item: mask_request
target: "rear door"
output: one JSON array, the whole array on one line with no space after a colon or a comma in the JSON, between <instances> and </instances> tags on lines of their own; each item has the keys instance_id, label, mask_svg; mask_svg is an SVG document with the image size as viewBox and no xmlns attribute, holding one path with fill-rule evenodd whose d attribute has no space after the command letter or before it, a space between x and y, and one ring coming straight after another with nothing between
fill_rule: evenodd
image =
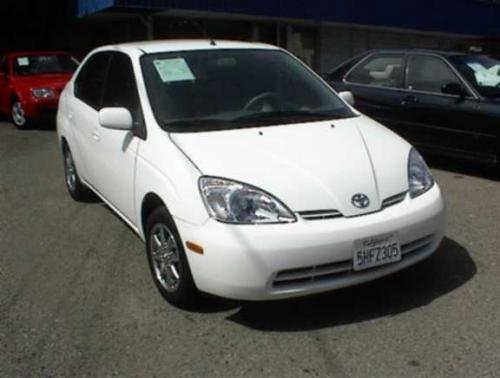
<instances>
[{"instance_id":1,"label":"rear door","mask_svg":"<svg viewBox=\"0 0 500 378\"><path fill-rule=\"evenodd\" d=\"M385 125L398 131L404 108L401 104L401 99L404 89L404 75L406 63L406 55L397 53L376 53L370 55L361 61L345 76L344 81L346 88L354 93L355 101L355 108Z\"/></svg>"},{"instance_id":2,"label":"rear door","mask_svg":"<svg viewBox=\"0 0 500 378\"><path fill-rule=\"evenodd\" d=\"M406 82L408 92L400 99L406 110L403 114L407 122L402 134L412 141L423 150L434 153L472 159L476 158L486 160L496 158L496 135L491 132L490 121L481 109L480 101L448 62L442 57L436 55L422 54L414 54L409 58ZM461 84L465 91L465 96L443 94L442 87L447 84Z\"/></svg>"},{"instance_id":3,"label":"rear door","mask_svg":"<svg viewBox=\"0 0 500 378\"><path fill-rule=\"evenodd\" d=\"M85 62L74 83L74 96L69 97L71 98L68 108L71 109L68 117L73 127L72 128L76 142L76 146L70 146L73 150L79 174L89 185L95 186L96 171L100 169L100 164L95 158L95 143L97 138L96 131L99 127L98 112L101 107L104 84L111 56L109 52L99 52L94 54Z\"/></svg>"}]
</instances>

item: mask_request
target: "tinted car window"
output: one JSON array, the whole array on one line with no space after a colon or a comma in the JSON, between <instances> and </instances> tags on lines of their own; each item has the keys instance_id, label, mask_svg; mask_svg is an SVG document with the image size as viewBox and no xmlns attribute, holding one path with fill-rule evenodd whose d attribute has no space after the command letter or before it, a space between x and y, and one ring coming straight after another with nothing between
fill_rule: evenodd
<instances>
[{"instance_id":1,"label":"tinted car window","mask_svg":"<svg viewBox=\"0 0 500 378\"><path fill-rule=\"evenodd\" d=\"M113 53L111 58L108 75L106 79L102 103L101 107L123 107L128 109L132 114L134 122L138 122L140 115L140 104L135 77L131 60L127 55L120 53Z\"/></svg>"},{"instance_id":2,"label":"tinted car window","mask_svg":"<svg viewBox=\"0 0 500 378\"><path fill-rule=\"evenodd\" d=\"M459 79L446 63L442 59L429 56L415 56L410 59L408 71L408 88L414 90L441 93L441 89L444 84L456 83L460 83Z\"/></svg>"},{"instance_id":3,"label":"tinted car window","mask_svg":"<svg viewBox=\"0 0 500 378\"><path fill-rule=\"evenodd\" d=\"M368 54L363 54L362 56L358 56L353 58L346 62L336 67L326 74L326 79L329 81L341 81L343 78L352 68L354 66Z\"/></svg>"},{"instance_id":4,"label":"tinted car window","mask_svg":"<svg viewBox=\"0 0 500 378\"><path fill-rule=\"evenodd\" d=\"M354 83L381 86L386 87L401 88L403 85L405 60L403 55L395 54L385 54L373 56L364 61L351 72L347 78L347 81Z\"/></svg>"},{"instance_id":5,"label":"tinted car window","mask_svg":"<svg viewBox=\"0 0 500 378\"><path fill-rule=\"evenodd\" d=\"M236 50L205 50L143 55L141 59L142 68L150 101L157 119L162 127L180 132L260 126L313 121L323 119L336 119L356 116L338 97L334 92L296 59L284 52L277 50L244 49Z\"/></svg>"},{"instance_id":6,"label":"tinted car window","mask_svg":"<svg viewBox=\"0 0 500 378\"><path fill-rule=\"evenodd\" d=\"M482 96L489 97L500 97L500 60L484 55L458 55L450 57L450 60L460 72L475 88Z\"/></svg>"},{"instance_id":7,"label":"tinted car window","mask_svg":"<svg viewBox=\"0 0 500 378\"><path fill-rule=\"evenodd\" d=\"M90 57L84 65L78 75L75 81L75 96L90 106L97 110L100 108L101 104L103 87L108 66L110 53L101 52L103 53L97 53Z\"/></svg>"}]
</instances>

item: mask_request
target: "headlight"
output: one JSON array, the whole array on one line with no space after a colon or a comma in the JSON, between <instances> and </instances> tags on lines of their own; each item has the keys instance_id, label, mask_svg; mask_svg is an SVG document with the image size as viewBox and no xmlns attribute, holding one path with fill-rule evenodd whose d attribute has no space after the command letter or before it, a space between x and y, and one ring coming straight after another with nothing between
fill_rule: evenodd
<instances>
[{"instance_id":1,"label":"headlight","mask_svg":"<svg viewBox=\"0 0 500 378\"><path fill-rule=\"evenodd\" d=\"M421 155L420 155L416 149L412 148L409 155L408 164L408 180L410 195L413 199L414 198L424 193L430 189L434 184L434 179Z\"/></svg>"},{"instance_id":2,"label":"headlight","mask_svg":"<svg viewBox=\"0 0 500 378\"><path fill-rule=\"evenodd\" d=\"M221 222L240 224L257 224L286 223L295 222L296 218L292 212L280 201L269 194L255 187L241 183L219 178L209 177L202 177L199 181L200 190L202 197L210 216Z\"/></svg>"},{"instance_id":3,"label":"headlight","mask_svg":"<svg viewBox=\"0 0 500 378\"><path fill-rule=\"evenodd\" d=\"M31 89L31 91L34 97L41 98L50 98L55 97L55 93L53 89L47 88L38 88L34 89Z\"/></svg>"}]
</instances>

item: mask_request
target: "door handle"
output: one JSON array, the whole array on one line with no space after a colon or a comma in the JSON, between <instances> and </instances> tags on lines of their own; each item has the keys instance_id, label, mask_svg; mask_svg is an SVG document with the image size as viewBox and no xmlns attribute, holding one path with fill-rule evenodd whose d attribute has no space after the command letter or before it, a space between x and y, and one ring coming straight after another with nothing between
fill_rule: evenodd
<instances>
[{"instance_id":1,"label":"door handle","mask_svg":"<svg viewBox=\"0 0 500 378\"><path fill-rule=\"evenodd\" d=\"M96 131L95 130L92 134L92 136L95 141L99 141L100 139L100 134Z\"/></svg>"},{"instance_id":2,"label":"door handle","mask_svg":"<svg viewBox=\"0 0 500 378\"><path fill-rule=\"evenodd\" d=\"M418 101L417 97L414 95L410 95L403 97L401 101L401 105L408 105L413 103L417 103Z\"/></svg>"}]
</instances>

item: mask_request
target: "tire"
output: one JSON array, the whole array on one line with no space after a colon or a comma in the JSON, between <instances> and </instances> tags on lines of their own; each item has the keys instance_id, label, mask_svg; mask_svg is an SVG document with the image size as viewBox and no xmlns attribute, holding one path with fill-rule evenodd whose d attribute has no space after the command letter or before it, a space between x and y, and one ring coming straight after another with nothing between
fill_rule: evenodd
<instances>
[{"instance_id":1,"label":"tire","mask_svg":"<svg viewBox=\"0 0 500 378\"><path fill-rule=\"evenodd\" d=\"M75 201L80 202L88 202L95 197L89 188L84 185L81 181L78 175L71 151L66 144L63 148L64 171L66 187L70 195Z\"/></svg>"},{"instance_id":2,"label":"tire","mask_svg":"<svg viewBox=\"0 0 500 378\"><path fill-rule=\"evenodd\" d=\"M154 210L148 218L146 226L146 246L147 256L151 273L155 284L160 293L168 302L177 307L184 308L190 308L199 297L199 292L196 288L182 242L172 217L169 213L166 208L162 206Z\"/></svg>"},{"instance_id":3,"label":"tire","mask_svg":"<svg viewBox=\"0 0 500 378\"><path fill-rule=\"evenodd\" d=\"M29 127L30 123L27 117L26 117L24 109L22 104L18 99L14 99L11 106L11 119L13 123L17 129L26 129Z\"/></svg>"}]
</instances>

